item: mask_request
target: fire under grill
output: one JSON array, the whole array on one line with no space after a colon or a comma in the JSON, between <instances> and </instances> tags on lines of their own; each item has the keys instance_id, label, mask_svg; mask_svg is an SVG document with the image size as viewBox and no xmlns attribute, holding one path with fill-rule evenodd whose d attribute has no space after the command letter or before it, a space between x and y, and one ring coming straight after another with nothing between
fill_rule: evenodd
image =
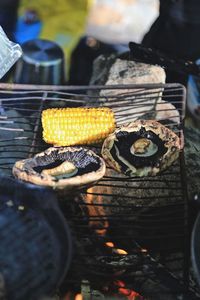
<instances>
[{"instance_id":1,"label":"fire under grill","mask_svg":"<svg viewBox=\"0 0 200 300\"><path fill-rule=\"evenodd\" d=\"M60 206L70 226L74 243L74 254L70 270L59 292L66 299L146 299L153 300L198 299L198 293L190 276L188 213L187 191L184 164L184 156L182 151L178 160L169 169L154 177L134 178L121 175L108 168L105 177L94 186L83 191L69 195L58 195ZM136 85L108 87L103 86L81 87L64 87L9 85L1 84L0 89L1 112L0 117L0 172L5 176L12 177L12 166L18 160L31 157L49 147L42 139L41 116L42 110L52 107L109 106L114 112L118 126L137 119L156 119L179 135L183 144L185 89L180 84L152 85ZM100 146L94 146L90 148L99 154Z\"/></svg>"}]
</instances>

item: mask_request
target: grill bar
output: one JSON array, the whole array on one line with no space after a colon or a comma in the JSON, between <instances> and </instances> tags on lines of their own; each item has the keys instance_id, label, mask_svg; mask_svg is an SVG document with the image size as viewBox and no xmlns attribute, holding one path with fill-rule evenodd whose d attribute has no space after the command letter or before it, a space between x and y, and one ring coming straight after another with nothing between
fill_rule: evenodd
<instances>
[{"instance_id":1,"label":"grill bar","mask_svg":"<svg viewBox=\"0 0 200 300\"><path fill-rule=\"evenodd\" d=\"M163 278L169 288L175 281L176 293L188 296L189 284L189 261L188 250L189 246L188 223L188 209L184 160L182 152L180 158L172 167L156 177L138 178L128 178L114 172L108 167L106 176L88 191L83 191L79 194L64 197L61 202L61 208L70 224L73 236L76 241L78 255L71 269L75 268L77 276L67 279L66 287L70 282L79 285L81 280L89 279L91 284L96 285L100 277L106 279L117 276L113 273L113 267L110 268L110 273L106 274L107 267L101 261L101 256L105 256L115 263L116 255L109 253L110 249L106 248L105 243L111 241L120 248L128 251L127 259L131 259L133 252L140 256L142 247L147 248L155 260L148 256L147 262L138 264L139 269L147 265L149 271L141 274L132 269L122 276L133 286L140 283L141 291L145 280L151 275L155 275L156 270L162 265ZM42 141L41 130L41 116L42 110L50 107L109 106L114 112L118 126L143 117L158 118L167 127L176 132L184 143L183 133L185 110L185 89L179 84L163 84L100 86L84 86L80 87L58 86L12 85L0 84L0 99L1 103L0 130L0 169L7 176L12 176L12 166L17 160L29 157L49 147ZM102 146L93 146L93 150L99 153ZM164 107L168 99L172 107ZM91 207L95 211L90 215ZM110 90L109 96L104 92ZM102 230L104 235L97 234ZM171 257L173 253L177 253L175 257ZM190 299L195 299L193 293ZM174 272L175 277L169 272ZM143 276L143 282L139 281Z\"/></svg>"}]
</instances>

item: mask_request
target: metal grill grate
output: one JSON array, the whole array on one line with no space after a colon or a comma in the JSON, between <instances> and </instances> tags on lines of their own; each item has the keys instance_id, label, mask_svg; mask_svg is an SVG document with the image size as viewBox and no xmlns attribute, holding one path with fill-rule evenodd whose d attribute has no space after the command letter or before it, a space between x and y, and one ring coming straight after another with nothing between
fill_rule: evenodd
<instances>
[{"instance_id":1,"label":"metal grill grate","mask_svg":"<svg viewBox=\"0 0 200 300\"><path fill-rule=\"evenodd\" d=\"M93 187L77 195L64 197L61 202L61 207L71 225L71 229L74 236L75 246L77 250L72 268L64 286L65 292L68 288L80 292L83 280L88 280L92 288L101 290L110 285L116 279L122 279L131 287L150 299L155 296L155 287L153 292L143 288L145 281L150 278L161 288L164 283L165 287L160 289L160 293L184 294L188 297L188 260L187 203L183 153L182 152L176 163L163 173L155 177L139 178L130 178L116 173L108 167L106 176ZM31 156L49 147L42 141L41 118L42 110L50 107L101 106L109 106L114 111L118 126L140 118L151 119L156 119L179 135L183 144L183 126L185 111L185 90L180 84L152 85L106 86L75 87L7 85L1 84L0 89L1 112L0 119L0 171L6 176L12 176L12 167L15 161ZM92 147L98 154L101 146Z\"/></svg>"}]
</instances>

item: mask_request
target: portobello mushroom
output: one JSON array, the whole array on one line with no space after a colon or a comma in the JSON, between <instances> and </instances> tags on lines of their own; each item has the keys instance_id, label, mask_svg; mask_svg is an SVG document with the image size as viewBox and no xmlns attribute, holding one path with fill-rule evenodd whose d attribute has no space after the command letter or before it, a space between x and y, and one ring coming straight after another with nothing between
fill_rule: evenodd
<instances>
[{"instance_id":1,"label":"portobello mushroom","mask_svg":"<svg viewBox=\"0 0 200 300\"><path fill-rule=\"evenodd\" d=\"M172 131L155 120L137 120L137 121L130 123L119 128L105 139L102 149L102 155L107 164L114 169L119 172L129 176L153 176L164 170L168 167L178 158L181 147L180 138Z\"/></svg>"},{"instance_id":2,"label":"portobello mushroom","mask_svg":"<svg viewBox=\"0 0 200 300\"><path fill-rule=\"evenodd\" d=\"M45 151L37 154L34 157L22 160L16 162L13 168L13 173L18 179L42 186L48 186L60 190L65 190L80 189L91 185L103 177L106 169L104 160L92 151L81 147L51 147Z\"/></svg>"}]
</instances>

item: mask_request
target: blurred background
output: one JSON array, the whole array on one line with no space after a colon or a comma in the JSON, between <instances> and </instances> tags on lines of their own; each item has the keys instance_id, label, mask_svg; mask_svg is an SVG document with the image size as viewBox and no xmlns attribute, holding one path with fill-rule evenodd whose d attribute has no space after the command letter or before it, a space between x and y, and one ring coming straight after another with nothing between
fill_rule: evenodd
<instances>
[{"instance_id":1,"label":"blurred background","mask_svg":"<svg viewBox=\"0 0 200 300\"><path fill-rule=\"evenodd\" d=\"M85 47L93 48L93 52L88 54L90 61L99 54L116 51L115 46L124 45L120 50L125 50L130 40L140 42L158 15L159 7L159 0L56 0L40 0L36 1L32 0L4 0L0 2L0 23L10 39L22 44L30 40L38 38L45 39L56 42L63 50L65 55L65 63L66 73L68 74L70 66L70 59L73 51L78 47L78 51L86 51ZM93 40L84 40L85 37L92 37L98 41L98 43Z\"/></svg>"},{"instance_id":2,"label":"blurred background","mask_svg":"<svg viewBox=\"0 0 200 300\"><path fill-rule=\"evenodd\" d=\"M128 43L132 41L160 51L170 58L186 61L196 61L200 56L200 42L198 38L200 27L199 15L200 11L200 3L196 0L187 1L182 0L63 0L18 0L0 0L0 24L10 39L22 45L23 53L23 60L18 65L16 72L14 67L3 79L3 81L13 81L17 83L86 85L90 83L93 70L93 62L100 55L119 55L129 51ZM188 87L188 105L193 115L200 121L200 89L199 73L197 69L198 78L190 76L188 82L188 74L182 73L177 64L178 73L167 69L167 82L179 82ZM38 72L39 76L28 77L27 74L34 74L33 66L40 64L42 68ZM45 43L46 39L51 43Z\"/></svg>"}]
</instances>

